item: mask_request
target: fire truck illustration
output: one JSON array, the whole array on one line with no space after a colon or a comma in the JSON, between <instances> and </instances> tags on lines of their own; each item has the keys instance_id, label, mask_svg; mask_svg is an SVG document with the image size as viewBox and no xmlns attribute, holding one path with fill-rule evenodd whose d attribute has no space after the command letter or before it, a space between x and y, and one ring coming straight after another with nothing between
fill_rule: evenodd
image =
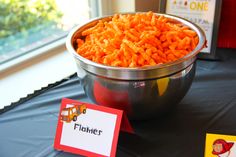
<instances>
[{"instance_id":1,"label":"fire truck illustration","mask_svg":"<svg viewBox=\"0 0 236 157\"><path fill-rule=\"evenodd\" d=\"M80 105L73 105L72 103L72 106L64 108L61 112L60 119L61 117L61 120L69 123L70 122L73 120L74 121L76 121L78 116L83 113L84 114L86 113L86 109L87 109L85 105L84 104Z\"/></svg>"}]
</instances>

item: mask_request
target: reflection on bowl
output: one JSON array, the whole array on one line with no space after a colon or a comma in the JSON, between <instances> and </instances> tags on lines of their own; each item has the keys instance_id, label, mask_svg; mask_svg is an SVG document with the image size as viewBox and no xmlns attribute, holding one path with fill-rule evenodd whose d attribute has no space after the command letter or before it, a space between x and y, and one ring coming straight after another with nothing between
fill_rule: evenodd
<instances>
[{"instance_id":1,"label":"reflection on bowl","mask_svg":"<svg viewBox=\"0 0 236 157\"><path fill-rule=\"evenodd\" d=\"M185 95L190 87L195 74L196 61L196 56L205 45L206 39L204 32L196 25L186 20L175 16L164 14L156 14L158 15L162 15L168 18L175 23L182 23L186 25L196 32L199 38L199 43L193 51L180 59L169 63L138 68L124 68L108 66L96 63L86 59L76 53L76 40L81 36L81 32L95 25L99 20L110 21L111 16L96 19L89 22L72 30L68 37L67 43L66 43L68 51L74 56L78 69L77 73L86 94L91 99L97 104L124 110L130 119L146 119L167 112L171 107L179 102Z\"/></svg>"}]
</instances>

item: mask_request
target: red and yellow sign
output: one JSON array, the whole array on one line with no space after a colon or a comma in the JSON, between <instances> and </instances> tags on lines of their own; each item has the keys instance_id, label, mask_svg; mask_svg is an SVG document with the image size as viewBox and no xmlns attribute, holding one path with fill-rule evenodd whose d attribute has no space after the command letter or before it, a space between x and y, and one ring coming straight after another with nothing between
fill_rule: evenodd
<instances>
[{"instance_id":1,"label":"red and yellow sign","mask_svg":"<svg viewBox=\"0 0 236 157\"><path fill-rule=\"evenodd\" d=\"M235 157L236 155L236 136L228 135L212 134L208 134L206 135L205 152L205 157Z\"/></svg>"}]
</instances>

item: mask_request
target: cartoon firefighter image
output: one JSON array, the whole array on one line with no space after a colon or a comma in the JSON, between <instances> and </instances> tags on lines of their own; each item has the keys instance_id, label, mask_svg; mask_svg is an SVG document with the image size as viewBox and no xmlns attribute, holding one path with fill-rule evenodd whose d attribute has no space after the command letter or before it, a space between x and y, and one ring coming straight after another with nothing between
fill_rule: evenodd
<instances>
[{"instance_id":1,"label":"cartoon firefighter image","mask_svg":"<svg viewBox=\"0 0 236 157\"><path fill-rule=\"evenodd\" d=\"M73 105L73 104L69 107L65 107L67 108L62 109L60 117L62 121L68 122L68 123L72 121L72 120L75 121L76 121L78 116L83 113L84 114L86 113L86 109L87 109L85 105L86 104L78 105Z\"/></svg>"},{"instance_id":2,"label":"cartoon firefighter image","mask_svg":"<svg viewBox=\"0 0 236 157\"><path fill-rule=\"evenodd\" d=\"M212 154L217 156L218 157L231 157L231 155L235 156L231 152L232 149L231 148L233 147L234 143L232 142L226 142L226 141L222 139L218 139L214 141L213 145L213 149Z\"/></svg>"}]
</instances>

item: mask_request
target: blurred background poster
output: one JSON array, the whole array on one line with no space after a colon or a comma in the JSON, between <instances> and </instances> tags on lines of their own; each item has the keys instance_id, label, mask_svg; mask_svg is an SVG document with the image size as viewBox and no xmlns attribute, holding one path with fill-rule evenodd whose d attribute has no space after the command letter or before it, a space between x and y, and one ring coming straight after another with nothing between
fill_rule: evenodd
<instances>
[{"instance_id":1,"label":"blurred background poster","mask_svg":"<svg viewBox=\"0 0 236 157\"><path fill-rule=\"evenodd\" d=\"M214 23L215 12L216 0L166 0L166 6L165 11L167 14L171 14L185 18L199 25L205 31L207 39L207 45L208 47L203 49L201 52L206 53L211 53L211 47L212 42L212 38Z\"/></svg>"}]
</instances>

